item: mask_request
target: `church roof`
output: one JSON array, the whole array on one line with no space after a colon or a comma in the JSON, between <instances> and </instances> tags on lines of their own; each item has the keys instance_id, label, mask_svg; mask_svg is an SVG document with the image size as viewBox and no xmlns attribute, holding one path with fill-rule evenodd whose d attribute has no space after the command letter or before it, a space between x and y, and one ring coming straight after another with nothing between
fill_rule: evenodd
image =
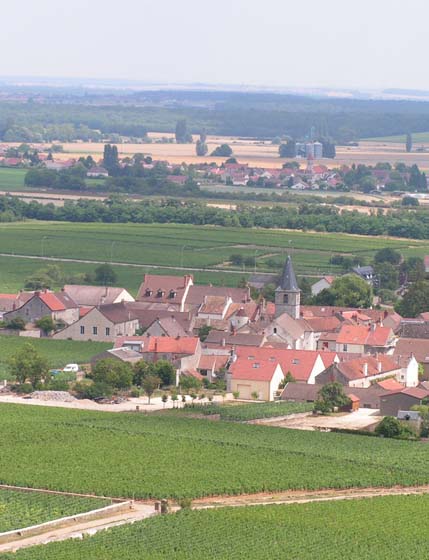
<instances>
[{"instance_id":1,"label":"church roof","mask_svg":"<svg viewBox=\"0 0 429 560\"><path fill-rule=\"evenodd\" d=\"M278 289L286 291L300 291L295 274L292 263L291 257L288 256L284 266L280 281L279 287Z\"/></svg>"}]
</instances>

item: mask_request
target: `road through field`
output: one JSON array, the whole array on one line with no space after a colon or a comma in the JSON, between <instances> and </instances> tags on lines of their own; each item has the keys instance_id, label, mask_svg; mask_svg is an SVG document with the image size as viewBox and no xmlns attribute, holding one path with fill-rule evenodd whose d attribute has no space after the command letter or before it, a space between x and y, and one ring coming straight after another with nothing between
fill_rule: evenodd
<instances>
[{"instance_id":1,"label":"road through field","mask_svg":"<svg viewBox=\"0 0 429 560\"><path fill-rule=\"evenodd\" d=\"M231 507L239 507L269 505L279 505L306 504L314 502L321 502L347 500L359 500L379 497L417 495L429 494L429 485L424 486L381 488L367 488L361 489L353 488L345 490L293 491L280 493L239 495L235 496L217 496L192 501L192 509L198 510ZM154 506L156 501L135 501L130 511L125 512L102 519L79 523L75 525L54 530L35 536L14 541L0 546L0 552L14 552L20 549L70 539L81 539L85 536L91 536L102 530L143 520L156 515ZM172 504L170 511L174 513L178 511L178 506Z\"/></svg>"}]
</instances>

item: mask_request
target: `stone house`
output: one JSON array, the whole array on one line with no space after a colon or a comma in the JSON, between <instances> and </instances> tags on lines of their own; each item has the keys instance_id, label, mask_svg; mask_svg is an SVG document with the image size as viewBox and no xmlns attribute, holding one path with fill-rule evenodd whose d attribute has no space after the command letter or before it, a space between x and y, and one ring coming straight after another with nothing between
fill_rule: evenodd
<instances>
[{"instance_id":1,"label":"stone house","mask_svg":"<svg viewBox=\"0 0 429 560\"><path fill-rule=\"evenodd\" d=\"M79 319L79 308L76 302L66 293L60 292L36 291L33 296L19 307L4 314L2 319L7 320L19 317L25 320L26 323L34 323L40 319L47 316L51 317L54 322L60 322L69 325Z\"/></svg>"},{"instance_id":2,"label":"stone house","mask_svg":"<svg viewBox=\"0 0 429 560\"><path fill-rule=\"evenodd\" d=\"M124 303L105 305L93 308L77 321L55 334L53 338L58 339L86 340L101 341L113 341L120 336L130 336L134 335L139 326L137 318L128 310Z\"/></svg>"}]
</instances>

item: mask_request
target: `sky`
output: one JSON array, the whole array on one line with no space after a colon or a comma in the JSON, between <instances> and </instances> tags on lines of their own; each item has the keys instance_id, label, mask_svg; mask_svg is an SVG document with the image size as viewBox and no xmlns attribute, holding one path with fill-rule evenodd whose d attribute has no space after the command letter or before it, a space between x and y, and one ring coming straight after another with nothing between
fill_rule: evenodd
<instances>
[{"instance_id":1,"label":"sky","mask_svg":"<svg viewBox=\"0 0 429 560\"><path fill-rule=\"evenodd\" d=\"M269 87L383 88L429 89L429 75L427 68L429 5L427 0L292 0L116 0L73 0L65 3L54 0L22 0L2 2L2 32L0 36L0 76L64 77L137 80L146 82L254 85Z\"/></svg>"}]
</instances>

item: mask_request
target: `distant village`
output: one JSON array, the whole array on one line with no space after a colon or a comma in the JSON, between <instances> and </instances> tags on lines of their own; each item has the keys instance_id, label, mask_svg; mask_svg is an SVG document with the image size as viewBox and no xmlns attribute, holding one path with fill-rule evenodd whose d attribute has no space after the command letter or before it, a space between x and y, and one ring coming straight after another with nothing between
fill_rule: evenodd
<instances>
[{"instance_id":1,"label":"distant village","mask_svg":"<svg viewBox=\"0 0 429 560\"><path fill-rule=\"evenodd\" d=\"M175 164L140 154L122 157L117 161L120 169L138 163L143 169L151 170L159 166L168 171L166 178L170 183L182 186L191 180L198 184L223 184L233 186L242 186L299 190L324 190L344 192L355 190L370 193L392 192L399 194L409 191L427 192L427 182L425 173L421 173L416 165L409 167L401 163L392 166L387 163L379 163L373 166L352 166L342 165L337 168L323 164L321 143L316 142L295 144L294 160L284 163L281 168L252 166L247 163L239 163L235 157L226 157L223 164L211 163ZM106 179L110 174L102 158L96 161L90 156L81 159L59 157L52 149L56 145L39 147L25 144L18 148L2 144L0 148L0 167L21 168L44 168L58 172L72 169L80 163L86 166L86 177L90 179Z\"/></svg>"},{"instance_id":2,"label":"distant village","mask_svg":"<svg viewBox=\"0 0 429 560\"><path fill-rule=\"evenodd\" d=\"M92 365L106 358L134 364L142 360L150 363L165 359L174 365L177 385L184 376L209 383L224 380L228 392L243 400L313 402L322 386L335 381L342 385L355 411L361 407L381 409L381 414L395 415L401 410L407 410L429 397L429 383L420 380L421 376L429 373L429 313L423 313L415 319L406 319L392 311L380 309L354 309L338 307L303 305L292 261L288 256L275 291L275 300L272 304L261 297L256 301L252 300L250 286L231 288L195 285L191 275L171 276L146 274L135 299L125 288L109 286L66 285L58 292L46 290L0 295L0 310L5 325L19 318L24 326L18 331L3 329L3 333L31 337L48 336L55 340L102 341L111 343L111 348L93 358ZM54 332L47 333L35 326L38 320L50 317L55 325ZM317 293L331 283L329 276L313 284L313 293ZM368 271L357 269L357 273L370 282Z\"/></svg>"}]
</instances>

